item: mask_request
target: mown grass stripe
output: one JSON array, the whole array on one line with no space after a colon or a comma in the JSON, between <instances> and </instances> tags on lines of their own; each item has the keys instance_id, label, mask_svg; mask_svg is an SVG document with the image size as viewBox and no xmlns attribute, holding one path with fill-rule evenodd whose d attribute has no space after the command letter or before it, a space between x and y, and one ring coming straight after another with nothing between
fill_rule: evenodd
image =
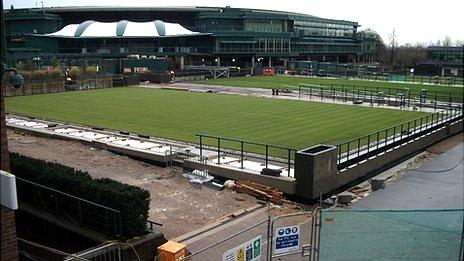
<instances>
[{"instance_id":1,"label":"mown grass stripe","mask_svg":"<svg viewBox=\"0 0 464 261\"><path fill-rule=\"evenodd\" d=\"M116 88L91 91L59 93L43 95L12 97L6 99L7 112L41 117L93 126L122 130L184 141L197 142L196 133L205 133L291 147L302 148L321 143L334 144L379 130L424 115L420 112L409 112L379 108L274 99L234 95L181 92L136 88Z\"/></svg>"}]
</instances>

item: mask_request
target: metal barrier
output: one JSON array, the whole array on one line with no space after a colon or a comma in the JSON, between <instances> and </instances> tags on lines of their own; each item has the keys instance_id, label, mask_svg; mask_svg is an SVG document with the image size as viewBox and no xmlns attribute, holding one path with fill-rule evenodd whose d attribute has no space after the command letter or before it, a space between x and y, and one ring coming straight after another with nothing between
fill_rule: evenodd
<instances>
[{"instance_id":1,"label":"metal barrier","mask_svg":"<svg viewBox=\"0 0 464 261\"><path fill-rule=\"evenodd\" d=\"M89 249L69 256L64 259L64 261L90 260L107 261L122 261L121 249L118 243L111 243Z\"/></svg>"},{"instance_id":2,"label":"metal barrier","mask_svg":"<svg viewBox=\"0 0 464 261\"><path fill-rule=\"evenodd\" d=\"M389 79L388 73L368 72L358 72L357 70L349 69L336 70L324 71L320 71L309 69L300 69L288 70L278 69L276 73L289 75L312 76L312 77L317 76L322 78L327 77L342 79L360 80L380 82L394 82L405 83L422 84L435 85L458 86L464 86L464 81L462 77L448 77L428 76L404 75L404 79L403 77L402 80L397 80Z\"/></svg>"},{"instance_id":3,"label":"metal barrier","mask_svg":"<svg viewBox=\"0 0 464 261\"><path fill-rule=\"evenodd\" d=\"M289 171L293 166L295 153L298 149L275 145L248 141L204 134L196 134L199 139L199 147L200 159L204 159L204 150L214 151L217 152L217 164L221 164L221 156L226 155L240 156L241 167L243 170L243 163L246 158L250 158L263 161L267 169L269 163L277 163L286 164ZM205 139L211 139L215 141L208 144L216 144L215 148L206 144ZM255 154L257 153L262 153L262 155ZM290 178L290 170L288 174Z\"/></svg>"},{"instance_id":4,"label":"metal barrier","mask_svg":"<svg viewBox=\"0 0 464 261\"><path fill-rule=\"evenodd\" d=\"M36 80L26 79L24 85L19 89L15 89L10 85L6 85L5 90L5 96L18 96L40 94L52 93L69 91L74 90L86 90L106 88L113 88L113 81L112 77L100 76L75 80L73 85L68 85L64 80L58 79L48 79Z\"/></svg>"},{"instance_id":5,"label":"metal barrier","mask_svg":"<svg viewBox=\"0 0 464 261\"><path fill-rule=\"evenodd\" d=\"M80 227L86 227L113 237L118 237L121 233L121 215L120 211L74 196L43 185L29 181L20 177L16 177L18 192L18 201L23 204L28 204L36 209L40 209L76 224Z\"/></svg>"},{"instance_id":6,"label":"metal barrier","mask_svg":"<svg viewBox=\"0 0 464 261\"><path fill-rule=\"evenodd\" d=\"M268 249L266 245L267 241L270 222L270 217L259 221L239 231L224 231L217 239L215 243L202 247L196 247L189 244L190 250L192 247L199 248L180 260L182 261L191 260L199 261L208 260L229 260L225 256L235 255L238 256L242 256L247 255L247 248L254 247L251 251L252 259L229 259L232 260L263 260L263 257L268 257ZM227 234L231 234L229 236L225 237L222 236Z\"/></svg>"},{"instance_id":7,"label":"metal barrier","mask_svg":"<svg viewBox=\"0 0 464 261\"><path fill-rule=\"evenodd\" d=\"M202 240L197 240L192 243L187 240L181 243L188 243L188 249L192 252L181 260L254 260L281 260L281 259L298 261L309 260L317 253L319 225L319 214L321 210L319 207L312 211L298 212L272 217L269 211L267 218L256 221L252 218L247 219L239 223L240 230L237 229L237 223L232 227L226 227L219 232L204 235L200 235ZM256 240L259 240L259 247L255 244ZM206 245L204 242L215 242ZM239 259L241 254L244 259Z\"/></svg>"},{"instance_id":8,"label":"metal barrier","mask_svg":"<svg viewBox=\"0 0 464 261\"><path fill-rule=\"evenodd\" d=\"M290 259L293 260L310 260L313 253L317 251L316 247L315 239L313 234L318 231L316 220L314 218L319 212L321 208L317 208L313 211L299 212L278 216L272 219L269 234L269 260L278 259L285 257L286 260Z\"/></svg>"},{"instance_id":9,"label":"metal barrier","mask_svg":"<svg viewBox=\"0 0 464 261\"><path fill-rule=\"evenodd\" d=\"M308 97L311 99L316 98L320 98L321 100L328 99L341 102L366 102L372 105L385 105L397 107L412 107L440 109L463 108L464 98L462 94L434 91L423 89L419 91L406 88L405 89L368 86L362 88L353 86L329 84L325 85L322 83L318 85L300 83L298 86L298 98Z\"/></svg>"},{"instance_id":10,"label":"metal barrier","mask_svg":"<svg viewBox=\"0 0 464 261\"><path fill-rule=\"evenodd\" d=\"M45 260L43 256L46 256L46 259L55 260L60 260L63 258L67 258L64 260L85 261L91 261L91 260L81 257L77 255L65 252L52 247L47 246L18 237L17 236L18 246L18 251L19 255L25 258L24 260ZM38 254L41 256L34 256ZM23 261L23 258L19 259Z\"/></svg>"},{"instance_id":11,"label":"metal barrier","mask_svg":"<svg viewBox=\"0 0 464 261\"><path fill-rule=\"evenodd\" d=\"M413 210L378 210L356 209L341 209L339 210L323 210L320 215L321 223L320 229L319 252L315 260L447 260L460 260L464 235L464 209L435 209Z\"/></svg>"},{"instance_id":12,"label":"metal barrier","mask_svg":"<svg viewBox=\"0 0 464 261\"><path fill-rule=\"evenodd\" d=\"M390 149L440 128L452 122L463 119L463 111L451 110L449 111L442 111L428 115L375 132L337 145L338 156L337 157L338 169L342 169L384 152Z\"/></svg>"}]
</instances>

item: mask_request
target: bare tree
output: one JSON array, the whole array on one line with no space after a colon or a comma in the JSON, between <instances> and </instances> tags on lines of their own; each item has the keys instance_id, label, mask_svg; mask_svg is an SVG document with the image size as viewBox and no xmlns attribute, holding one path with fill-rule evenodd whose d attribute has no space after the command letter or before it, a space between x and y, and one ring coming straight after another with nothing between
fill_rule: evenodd
<instances>
[{"instance_id":1,"label":"bare tree","mask_svg":"<svg viewBox=\"0 0 464 261\"><path fill-rule=\"evenodd\" d=\"M462 47L464 47L464 40L459 40L459 39L455 41L455 46Z\"/></svg>"},{"instance_id":2,"label":"bare tree","mask_svg":"<svg viewBox=\"0 0 464 261\"><path fill-rule=\"evenodd\" d=\"M445 36L445 39L443 41L443 46L450 46L452 45L452 41L450 36Z\"/></svg>"},{"instance_id":3,"label":"bare tree","mask_svg":"<svg viewBox=\"0 0 464 261\"><path fill-rule=\"evenodd\" d=\"M394 56L395 42L396 38L395 29L394 27L393 30L391 34L389 36L390 44L391 48L390 63L391 63L393 67L394 65Z\"/></svg>"}]
</instances>

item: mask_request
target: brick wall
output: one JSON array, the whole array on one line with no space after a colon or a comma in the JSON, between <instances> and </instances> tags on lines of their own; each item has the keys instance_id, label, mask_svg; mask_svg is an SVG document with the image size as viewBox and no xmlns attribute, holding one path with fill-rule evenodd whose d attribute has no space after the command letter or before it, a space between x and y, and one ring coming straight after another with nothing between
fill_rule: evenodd
<instances>
[{"instance_id":1,"label":"brick wall","mask_svg":"<svg viewBox=\"0 0 464 261\"><path fill-rule=\"evenodd\" d=\"M6 260L11 261L18 260L18 256L17 241L16 235L15 216L14 211L7 208L1 205L1 260Z\"/></svg>"}]
</instances>

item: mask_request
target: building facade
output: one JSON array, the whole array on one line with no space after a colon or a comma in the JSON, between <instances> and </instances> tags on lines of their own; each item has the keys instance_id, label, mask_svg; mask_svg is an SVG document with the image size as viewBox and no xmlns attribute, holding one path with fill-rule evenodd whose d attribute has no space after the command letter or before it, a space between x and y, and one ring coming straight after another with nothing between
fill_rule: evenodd
<instances>
[{"instance_id":1,"label":"building facade","mask_svg":"<svg viewBox=\"0 0 464 261\"><path fill-rule=\"evenodd\" d=\"M304 14L252 9L208 7L154 8L70 7L55 8L11 9L6 12L6 21L8 40L7 46L10 60L34 59L42 59L62 57L82 57L87 56L117 59L131 57L163 57L171 62L175 69L183 69L189 65L205 65L238 66L244 68L255 68L259 66L286 66L289 61L298 60L342 63L364 61L368 62L372 61L375 48L375 41L365 35L361 36L357 32L359 24L355 22L322 18ZM125 21L142 22L161 20L168 23L178 23L187 29L197 33L197 35L166 37L78 37L51 37L46 34L55 32L70 24L81 24L87 21L114 22Z\"/></svg>"},{"instance_id":2,"label":"building facade","mask_svg":"<svg viewBox=\"0 0 464 261\"><path fill-rule=\"evenodd\" d=\"M416 66L414 73L417 75L435 76L450 77L464 77L463 69L464 47L462 46L428 46L427 49L427 61Z\"/></svg>"}]
</instances>

